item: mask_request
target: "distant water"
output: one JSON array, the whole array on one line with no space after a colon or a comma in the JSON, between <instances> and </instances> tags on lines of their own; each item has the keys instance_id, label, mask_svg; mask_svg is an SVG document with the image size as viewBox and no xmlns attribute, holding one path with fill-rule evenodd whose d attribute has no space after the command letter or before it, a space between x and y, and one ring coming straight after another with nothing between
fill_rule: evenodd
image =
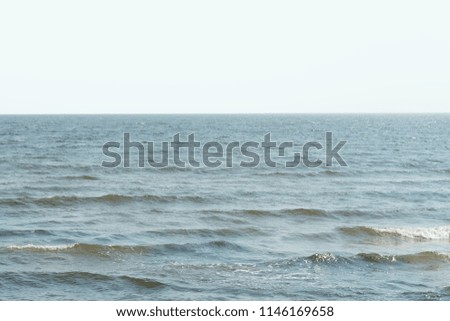
<instances>
[{"instance_id":1,"label":"distant water","mask_svg":"<svg viewBox=\"0 0 450 321\"><path fill-rule=\"evenodd\" d=\"M0 300L359 300L450 300L450 115L326 115L184 116L0 116ZM108 141L122 141L124 132L128 132L134 141L160 141L170 139L177 133L184 139L192 132L200 142L262 141L264 134L271 132L274 141L295 141L299 146L309 141L323 142L326 131L332 131L334 139L348 141L340 153L349 166L273 168L262 165L256 168L177 168L138 168L136 158L132 158L131 168L103 168L102 160L110 160L102 154L102 145Z\"/></svg>"}]
</instances>

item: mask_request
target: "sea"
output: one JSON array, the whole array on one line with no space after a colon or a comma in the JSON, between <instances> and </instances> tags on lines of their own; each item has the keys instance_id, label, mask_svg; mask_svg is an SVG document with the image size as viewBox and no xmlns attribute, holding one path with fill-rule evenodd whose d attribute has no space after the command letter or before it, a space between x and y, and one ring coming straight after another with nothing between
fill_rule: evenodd
<instances>
[{"instance_id":1,"label":"sea","mask_svg":"<svg viewBox=\"0 0 450 321\"><path fill-rule=\"evenodd\" d=\"M385 115L381 114L263 114L255 115L0 115L0 300L450 300L450 114ZM199 143L190 156L198 161L198 167L188 163L188 149L180 148L178 156L186 161L184 167L174 162L173 142L176 135L184 142L192 134ZM219 167L205 166L203 145L211 142L215 146L223 146L224 156ZM233 141L241 146L247 142L259 144L249 149L261 157L255 166L243 166L243 161L253 160L236 148L229 153L227 147ZM325 162L326 133L332 133L331 147L343 144L338 152L344 163L331 158L331 164ZM314 165L285 166L296 152L300 155L307 145ZM153 143L153 161L162 159L165 141L169 149L168 165L157 167L148 160L149 141ZM283 154L277 147L260 148L268 133L275 143L292 142ZM103 147L109 142L121 163L105 167L115 159ZM125 166L125 133L133 143L129 150L129 165ZM139 144L145 148L141 165ZM269 153L275 167L262 155Z\"/></svg>"}]
</instances>

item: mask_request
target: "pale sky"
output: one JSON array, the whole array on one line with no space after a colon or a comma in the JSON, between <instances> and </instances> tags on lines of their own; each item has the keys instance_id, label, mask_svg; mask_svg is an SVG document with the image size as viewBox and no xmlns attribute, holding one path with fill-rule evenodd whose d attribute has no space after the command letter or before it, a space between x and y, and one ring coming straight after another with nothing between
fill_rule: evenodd
<instances>
[{"instance_id":1,"label":"pale sky","mask_svg":"<svg viewBox=\"0 0 450 321\"><path fill-rule=\"evenodd\" d=\"M450 1L335 1L261 1L230 0L182 1L111 1L45 1L0 1L0 114L57 113L255 113L426 112L450 112Z\"/></svg>"}]
</instances>

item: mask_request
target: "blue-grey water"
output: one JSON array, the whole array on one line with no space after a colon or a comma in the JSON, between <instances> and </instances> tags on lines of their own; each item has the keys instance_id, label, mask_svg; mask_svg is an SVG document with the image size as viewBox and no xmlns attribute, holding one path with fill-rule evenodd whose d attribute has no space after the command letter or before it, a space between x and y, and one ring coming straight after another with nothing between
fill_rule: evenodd
<instances>
[{"instance_id":1,"label":"blue-grey water","mask_svg":"<svg viewBox=\"0 0 450 321\"><path fill-rule=\"evenodd\" d=\"M450 300L450 115L169 115L99 116L0 116L0 299L5 300L417 300ZM294 141L293 151L300 151L304 143L314 140L324 145L325 132L333 132L333 146L340 140L348 141L339 153L349 166L314 167L272 168L262 164L255 168L238 167L241 157L235 154L232 168L221 167L180 168L173 165L164 168L138 167L137 150L132 150L130 167L104 168L101 163L112 159L102 154L102 145L109 141L123 142L123 133L130 133L131 140L141 142L154 141L156 147L178 133L184 141L191 132L202 143L216 141L221 143L255 141L260 143L269 131L274 142ZM316 151L315 158L322 157L321 151Z\"/></svg>"}]
</instances>

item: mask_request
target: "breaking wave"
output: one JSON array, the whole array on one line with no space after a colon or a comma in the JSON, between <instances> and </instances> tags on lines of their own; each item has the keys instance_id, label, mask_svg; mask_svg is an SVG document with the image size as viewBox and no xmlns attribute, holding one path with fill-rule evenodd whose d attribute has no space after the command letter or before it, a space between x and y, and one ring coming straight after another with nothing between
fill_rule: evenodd
<instances>
[{"instance_id":1,"label":"breaking wave","mask_svg":"<svg viewBox=\"0 0 450 321\"><path fill-rule=\"evenodd\" d=\"M450 234L450 226L430 227L425 228L425 227L397 228L384 228L361 226L357 226L355 227L341 227L340 230L343 233L347 235L354 236L363 235L361 236L384 237L391 237L404 238L418 240L449 240Z\"/></svg>"}]
</instances>

